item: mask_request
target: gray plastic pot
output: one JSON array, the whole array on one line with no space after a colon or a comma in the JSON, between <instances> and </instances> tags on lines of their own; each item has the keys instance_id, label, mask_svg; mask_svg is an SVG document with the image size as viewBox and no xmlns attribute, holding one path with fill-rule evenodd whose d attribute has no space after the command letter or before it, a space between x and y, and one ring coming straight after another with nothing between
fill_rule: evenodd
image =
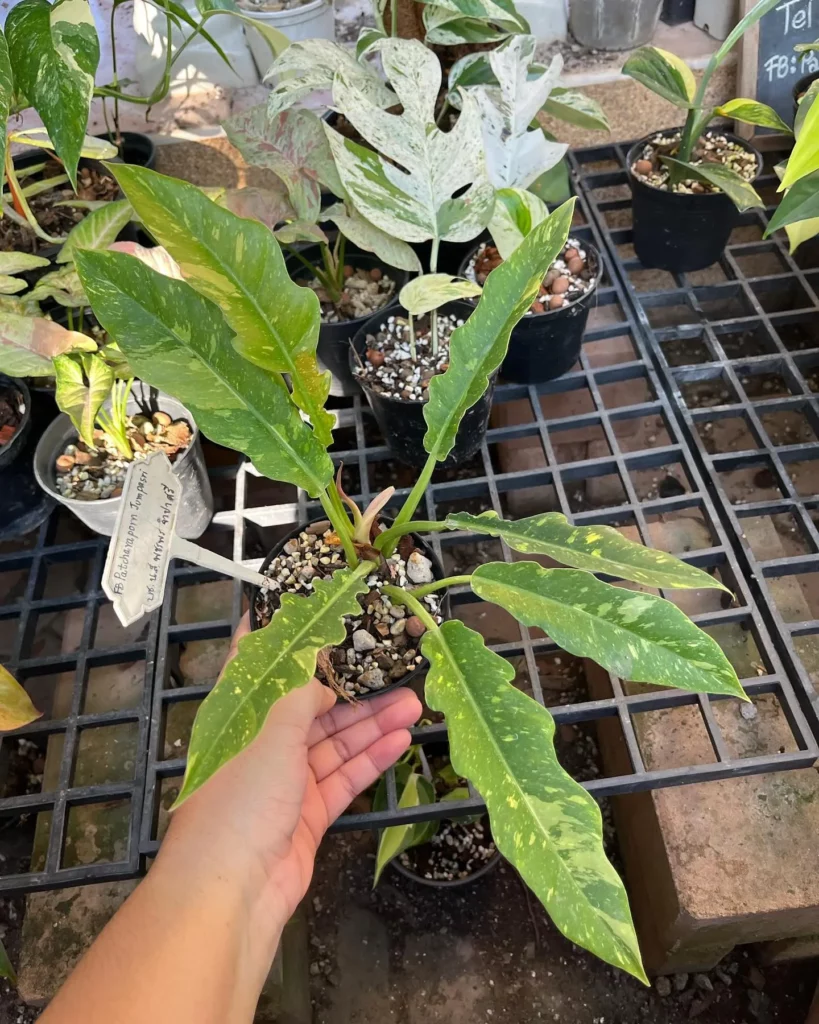
<instances>
[{"instance_id":1,"label":"gray plastic pot","mask_svg":"<svg viewBox=\"0 0 819 1024\"><path fill-rule=\"evenodd\" d=\"M662 0L573 0L569 6L569 22L572 35L583 45L594 49L613 50L625 50L651 42L659 19Z\"/></svg>"},{"instance_id":2,"label":"gray plastic pot","mask_svg":"<svg viewBox=\"0 0 819 1024\"><path fill-rule=\"evenodd\" d=\"M189 410L176 400L138 383L134 389L140 391L140 395L130 394L127 412L148 414L160 410L168 412L174 419L184 418L193 428L193 437L190 445L173 464L173 472L181 481L183 488L182 503L178 514L176 531L182 538L190 540L198 538L206 529L213 515L213 498L201 448L199 431ZM34 459L34 471L38 482L44 491L73 512L86 525L96 533L112 536L122 497L88 501L66 498L56 487L56 459L67 444L77 439L77 432L67 415L61 413L43 433L36 449Z\"/></svg>"}]
</instances>

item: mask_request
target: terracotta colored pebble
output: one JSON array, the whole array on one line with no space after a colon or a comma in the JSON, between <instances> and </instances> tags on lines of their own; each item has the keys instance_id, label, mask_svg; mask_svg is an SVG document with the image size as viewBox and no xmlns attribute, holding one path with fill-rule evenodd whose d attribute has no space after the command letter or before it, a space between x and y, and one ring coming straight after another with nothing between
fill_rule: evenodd
<instances>
[{"instance_id":1,"label":"terracotta colored pebble","mask_svg":"<svg viewBox=\"0 0 819 1024\"><path fill-rule=\"evenodd\" d=\"M14 437L17 428L10 424L5 424L0 430L0 445L6 444Z\"/></svg>"},{"instance_id":2,"label":"terracotta colored pebble","mask_svg":"<svg viewBox=\"0 0 819 1024\"><path fill-rule=\"evenodd\" d=\"M58 457L56 461L56 468L58 472L64 473L69 471L74 466L74 458L70 455L65 454Z\"/></svg>"},{"instance_id":3,"label":"terracotta colored pebble","mask_svg":"<svg viewBox=\"0 0 819 1024\"><path fill-rule=\"evenodd\" d=\"M579 251L575 248L572 247L565 250L563 254L563 259L567 262L579 256Z\"/></svg>"},{"instance_id":4,"label":"terracotta colored pebble","mask_svg":"<svg viewBox=\"0 0 819 1024\"><path fill-rule=\"evenodd\" d=\"M634 172L641 175L648 175L652 173L653 169L651 162L648 160L642 159L644 160L638 160L634 165Z\"/></svg>"},{"instance_id":5,"label":"terracotta colored pebble","mask_svg":"<svg viewBox=\"0 0 819 1024\"><path fill-rule=\"evenodd\" d=\"M541 313L545 311L543 303L539 301L535 301L531 308L533 312L537 313Z\"/></svg>"},{"instance_id":6,"label":"terracotta colored pebble","mask_svg":"<svg viewBox=\"0 0 819 1024\"><path fill-rule=\"evenodd\" d=\"M383 275L383 271L379 268L375 267L370 270L370 278L374 281L380 281Z\"/></svg>"},{"instance_id":7,"label":"terracotta colored pebble","mask_svg":"<svg viewBox=\"0 0 819 1024\"><path fill-rule=\"evenodd\" d=\"M559 277L551 286L552 295L561 295L567 291L569 287L569 280L565 277Z\"/></svg>"},{"instance_id":8,"label":"terracotta colored pebble","mask_svg":"<svg viewBox=\"0 0 819 1024\"><path fill-rule=\"evenodd\" d=\"M75 463L79 465L87 465L91 463L92 459L91 453L86 451L77 451L77 452L74 458Z\"/></svg>"},{"instance_id":9,"label":"terracotta colored pebble","mask_svg":"<svg viewBox=\"0 0 819 1024\"><path fill-rule=\"evenodd\" d=\"M348 264L343 267L343 275L345 279L352 277L354 273L354 268Z\"/></svg>"},{"instance_id":10,"label":"terracotta colored pebble","mask_svg":"<svg viewBox=\"0 0 819 1024\"><path fill-rule=\"evenodd\" d=\"M120 487L115 487L111 494L111 497L114 498L121 496L124 490Z\"/></svg>"},{"instance_id":11,"label":"terracotta colored pebble","mask_svg":"<svg viewBox=\"0 0 819 1024\"><path fill-rule=\"evenodd\" d=\"M406 622L405 632L410 636L414 638L422 636L426 631L426 627L420 618L416 616L410 616Z\"/></svg>"},{"instance_id":12,"label":"terracotta colored pebble","mask_svg":"<svg viewBox=\"0 0 819 1024\"><path fill-rule=\"evenodd\" d=\"M585 261L578 256L571 259L567 262L567 266L571 274L578 275L585 269Z\"/></svg>"},{"instance_id":13,"label":"terracotta colored pebble","mask_svg":"<svg viewBox=\"0 0 819 1024\"><path fill-rule=\"evenodd\" d=\"M378 350L372 349L367 349L366 357L372 366L377 367L383 365L385 358L384 353Z\"/></svg>"},{"instance_id":14,"label":"terracotta colored pebble","mask_svg":"<svg viewBox=\"0 0 819 1024\"><path fill-rule=\"evenodd\" d=\"M547 289L550 288L553 283L559 275L558 271L554 269L550 269L547 273L544 279L544 284Z\"/></svg>"},{"instance_id":15,"label":"terracotta colored pebble","mask_svg":"<svg viewBox=\"0 0 819 1024\"><path fill-rule=\"evenodd\" d=\"M549 306L552 310L561 308L564 303L564 298L562 294L555 294L551 296L549 302Z\"/></svg>"}]
</instances>

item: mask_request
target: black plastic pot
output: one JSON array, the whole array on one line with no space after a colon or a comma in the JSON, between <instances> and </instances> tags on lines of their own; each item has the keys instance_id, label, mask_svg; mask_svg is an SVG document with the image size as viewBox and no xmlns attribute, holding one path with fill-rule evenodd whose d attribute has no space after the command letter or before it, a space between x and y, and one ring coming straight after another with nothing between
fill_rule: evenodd
<instances>
[{"instance_id":1,"label":"black plastic pot","mask_svg":"<svg viewBox=\"0 0 819 1024\"><path fill-rule=\"evenodd\" d=\"M587 254L587 259L593 266L595 284L586 294L557 310L525 314L512 331L506 356L500 368L500 378L515 383L540 383L559 378L572 367L579 357L589 312L595 300L602 262L596 248L583 239L582 246ZM463 277L480 245L473 247L458 269L458 275Z\"/></svg>"},{"instance_id":2,"label":"black plastic pot","mask_svg":"<svg viewBox=\"0 0 819 1024\"><path fill-rule=\"evenodd\" d=\"M740 218L739 212L730 198L723 192L698 195L665 191L648 185L633 174L631 168L646 145L659 135L666 135L682 129L672 128L661 132L653 132L634 145L629 151L626 162L633 207L633 242L636 254L645 267L662 269L671 272L689 272L705 268L718 260ZM728 132L719 132L730 140L738 143L757 157L757 177L762 167L762 156L750 143Z\"/></svg>"},{"instance_id":3,"label":"black plastic pot","mask_svg":"<svg viewBox=\"0 0 819 1024\"><path fill-rule=\"evenodd\" d=\"M807 91L814 81L819 80L819 71L804 75L795 84L792 91L793 101L794 118L798 110L800 99Z\"/></svg>"},{"instance_id":4,"label":"black plastic pot","mask_svg":"<svg viewBox=\"0 0 819 1024\"><path fill-rule=\"evenodd\" d=\"M359 386L352 374L349 361L350 343L359 329L369 319L369 315L335 323L322 323L320 327L317 356L321 368L331 371L332 379L330 394L337 397L351 396L359 393ZM354 248L348 244L345 253L345 265L368 270L379 268L395 282L395 289L391 298L378 313L396 304L398 300L398 293L411 277L409 272L387 266L374 255ZM296 282L305 281L309 273L300 261L292 256L285 262L291 277ZM300 254L309 262L321 266L321 250L317 244L300 250Z\"/></svg>"},{"instance_id":5,"label":"black plastic pot","mask_svg":"<svg viewBox=\"0 0 819 1024\"><path fill-rule=\"evenodd\" d=\"M31 429L32 419L32 399L28 388L23 380L9 377L0 374L0 393L17 393L22 403L24 409L20 423L10 441L0 447L0 470L10 465L20 456Z\"/></svg>"},{"instance_id":6,"label":"black plastic pot","mask_svg":"<svg viewBox=\"0 0 819 1024\"><path fill-rule=\"evenodd\" d=\"M153 140L148 136L139 132L124 131L120 133L121 142L118 147L119 151L119 157L124 163L154 169L156 160L156 146ZM105 132L95 137L111 142L116 145L116 134L113 139L109 133Z\"/></svg>"},{"instance_id":7,"label":"black plastic pot","mask_svg":"<svg viewBox=\"0 0 819 1024\"><path fill-rule=\"evenodd\" d=\"M423 413L424 402L389 398L374 390L362 380L357 379L366 396L383 437L395 457L409 466L423 466L429 456L422 445L427 428ZM485 393L465 414L458 429L454 447L442 466L448 468L469 460L481 447L487 428L495 382L494 375ZM350 373L355 371L367 346L366 337L380 331L386 315L407 316L406 310L399 305L374 315L361 327L353 339L349 359ZM443 305L438 312L443 314L452 313L466 320L474 310L474 306L464 301L458 300Z\"/></svg>"},{"instance_id":8,"label":"black plastic pot","mask_svg":"<svg viewBox=\"0 0 819 1024\"><path fill-rule=\"evenodd\" d=\"M434 889L446 889L459 888L473 883L496 869L503 859L501 853L496 849L494 854L479 868L467 877L461 879L445 880L427 879L418 874L401 864L398 858L391 860L389 865L399 874L417 884Z\"/></svg>"},{"instance_id":9,"label":"black plastic pot","mask_svg":"<svg viewBox=\"0 0 819 1024\"><path fill-rule=\"evenodd\" d=\"M20 426L11 441L0 449L0 539L17 538L37 528L47 518L55 503L39 486L33 471L33 459L37 441L44 426L43 416L38 414L38 404L32 401L32 397L25 383L19 379L9 378L0 375L0 388L12 387L22 394L25 404L25 412Z\"/></svg>"}]
</instances>

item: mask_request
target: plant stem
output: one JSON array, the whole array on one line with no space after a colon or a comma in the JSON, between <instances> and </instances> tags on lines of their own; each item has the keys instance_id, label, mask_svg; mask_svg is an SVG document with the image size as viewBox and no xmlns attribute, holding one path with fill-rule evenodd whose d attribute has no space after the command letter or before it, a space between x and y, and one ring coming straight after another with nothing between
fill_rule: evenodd
<instances>
[{"instance_id":1,"label":"plant stem","mask_svg":"<svg viewBox=\"0 0 819 1024\"><path fill-rule=\"evenodd\" d=\"M408 322L410 341L410 348L411 358L414 364L417 360L416 341L415 337L414 320L412 314L408 312Z\"/></svg>"},{"instance_id":2,"label":"plant stem","mask_svg":"<svg viewBox=\"0 0 819 1024\"><path fill-rule=\"evenodd\" d=\"M336 254L337 280L340 291L343 290L343 284L344 278L343 274L345 261L346 243L346 237L339 231Z\"/></svg>"},{"instance_id":3,"label":"plant stem","mask_svg":"<svg viewBox=\"0 0 819 1024\"><path fill-rule=\"evenodd\" d=\"M333 291L333 286L327 278L325 270L316 266L303 257L300 252L289 244L284 244L283 247L307 269L308 269L315 278L319 280L320 284L327 290L328 294Z\"/></svg>"},{"instance_id":4,"label":"plant stem","mask_svg":"<svg viewBox=\"0 0 819 1024\"><path fill-rule=\"evenodd\" d=\"M340 518L327 489L319 495L324 510L343 546L348 566L354 568L360 563L353 543L349 533L349 529L345 528L348 521L346 515Z\"/></svg>"},{"instance_id":5,"label":"plant stem","mask_svg":"<svg viewBox=\"0 0 819 1024\"><path fill-rule=\"evenodd\" d=\"M437 309L431 311L431 334L432 356L435 357L438 353L438 326Z\"/></svg>"},{"instance_id":6,"label":"plant stem","mask_svg":"<svg viewBox=\"0 0 819 1024\"><path fill-rule=\"evenodd\" d=\"M439 629L438 625L434 620L430 614L416 598L412 596L412 593L395 586L387 585L381 588L383 593L387 595L392 602L396 602L404 605L416 616L421 620L428 630L433 629Z\"/></svg>"},{"instance_id":7,"label":"plant stem","mask_svg":"<svg viewBox=\"0 0 819 1024\"><path fill-rule=\"evenodd\" d=\"M433 357L437 356L438 352L438 328L437 309L431 312L431 347ZM436 273L440 240L436 235L432 240L430 259L430 273Z\"/></svg>"},{"instance_id":8,"label":"plant stem","mask_svg":"<svg viewBox=\"0 0 819 1024\"><path fill-rule=\"evenodd\" d=\"M413 588L410 593L418 600L438 590L464 583L469 583L471 579L471 574L465 574L448 577L441 580L437 580L425 585Z\"/></svg>"},{"instance_id":9,"label":"plant stem","mask_svg":"<svg viewBox=\"0 0 819 1024\"><path fill-rule=\"evenodd\" d=\"M417 507L424 495L426 488L430 481L437 464L435 457L430 454L410 494L407 498L393 524L393 529L402 526L410 521ZM381 548L387 558L394 550L395 544L393 543L388 547Z\"/></svg>"},{"instance_id":10,"label":"plant stem","mask_svg":"<svg viewBox=\"0 0 819 1024\"><path fill-rule=\"evenodd\" d=\"M436 273L440 240L436 235L432 240L429 265L430 267L430 273Z\"/></svg>"},{"instance_id":11,"label":"plant stem","mask_svg":"<svg viewBox=\"0 0 819 1024\"><path fill-rule=\"evenodd\" d=\"M118 5L114 3L111 10L110 21L111 50L112 62L113 84L115 88L119 88L116 40L115 21ZM119 96L114 96L114 111L113 116L116 138L109 140L118 147L121 143L119 112ZM105 104L103 99L103 109L105 109ZM106 128L107 127L107 115L106 117Z\"/></svg>"},{"instance_id":12,"label":"plant stem","mask_svg":"<svg viewBox=\"0 0 819 1024\"><path fill-rule=\"evenodd\" d=\"M398 538L409 533L438 532L449 528L444 522L419 520L409 522L398 526L394 525L381 533L377 538L374 545L380 552L387 546L393 545Z\"/></svg>"},{"instance_id":13,"label":"plant stem","mask_svg":"<svg viewBox=\"0 0 819 1024\"><path fill-rule=\"evenodd\" d=\"M347 525L346 534L350 539L354 539L354 528L350 525L349 517L337 488L335 481L331 481L327 488L328 495L334 507L340 518Z\"/></svg>"},{"instance_id":14,"label":"plant stem","mask_svg":"<svg viewBox=\"0 0 819 1024\"><path fill-rule=\"evenodd\" d=\"M450 104L447 98L445 97L440 111L436 119L436 126L441 127L444 120L450 108Z\"/></svg>"},{"instance_id":15,"label":"plant stem","mask_svg":"<svg viewBox=\"0 0 819 1024\"><path fill-rule=\"evenodd\" d=\"M338 263L334 261L332 252L327 244L322 242L320 245L326 276L330 284L329 290L331 299L335 304L340 300L342 289L339 282L339 273L343 274L343 267L340 272Z\"/></svg>"},{"instance_id":16,"label":"plant stem","mask_svg":"<svg viewBox=\"0 0 819 1024\"><path fill-rule=\"evenodd\" d=\"M74 331L74 326L73 311L71 307L66 307L68 329Z\"/></svg>"},{"instance_id":17,"label":"plant stem","mask_svg":"<svg viewBox=\"0 0 819 1024\"><path fill-rule=\"evenodd\" d=\"M79 333L83 333L84 319L84 307L80 307L78 315L78 324L77 329Z\"/></svg>"},{"instance_id":18,"label":"plant stem","mask_svg":"<svg viewBox=\"0 0 819 1024\"><path fill-rule=\"evenodd\" d=\"M391 27L390 34L392 37L396 37L398 33L398 25L397 10L398 0L391 0Z\"/></svg>"}]
</instances>

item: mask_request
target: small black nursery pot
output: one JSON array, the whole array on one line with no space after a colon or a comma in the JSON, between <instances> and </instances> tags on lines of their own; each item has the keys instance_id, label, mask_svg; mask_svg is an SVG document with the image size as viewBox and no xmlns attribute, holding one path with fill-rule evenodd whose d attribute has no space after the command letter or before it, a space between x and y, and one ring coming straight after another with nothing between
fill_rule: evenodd
<instances>
[{"instance_id":1,"label":"small black nursery pot","mask_svg":"<svg viewBox=\"0 0 819 1024\"><path fill-rule=\"evenodd\" d=\"M400 677L387 683L378 689L366 690L355 694L355 700L365 700L405 685L411 682L428 669L428 662L424 659ZM250 625L252 632L264 626L261 616L264 607L260 606L263 599L261 588L249 586L245 589L249 600ZM266 557L259 571L265 575L272 562L283 553L285 546L288 542L297 538L312 525L308 523L297 526L279 541ZM435 580L444 579L446 574L433 548L418 535L411 535L412 543L432 562L432 573ZM448 593L441 590L438 594L440 598L438 613L446 621L450 614L450 605ZM385 529L393 523L390 517L382 516L378 519ZM310 591L292 591L304 595ZM414 643L420 644L420 637ZM339 696L339 701L345 700Z\"/></svg>"},{"instance_id":2,"label":"small black nursery pot","mask_svg":"<svg viewBox=\"0 0 819 1024\"><path fill-rule=\"evenodd\" d=\"M421 467L429 457L422 442L427 428L423 413L425 402L389 397L380 393L359 376L357 380L366 396L383 437L395 457L407 465ZM468 460L480 449L487 429L495 380L493 376L485 393L465 414L458 429L454 447L442 466L449 468ZM407 317L406 311L398 304L375 315L365 322L355 335L349 355L349 367L352 375L361 366L367 347L367 336L377 334L388 316ZM476 307L467 302L458 300L442 305L438 312L442 314L453 314L465 321ZM425 323L425 318L416 318L419 325Z\"/></svg>"},{"instance_id":3,"label":"small black nursery pot","mask_svg":"<svg viewBox=\"0 0 819 1024\"><path fill-rule=\"evenodd\" d=\"M792 91L793 101L793 112L795 117L798 111L800 101L815 80L819 80L819 71L804 75L795 84Z\"/></svg>"},{"instance_id":4,"label":"small black nursery pot","mask_svg":"<svg viewBox=\"0 0 819 1024\"><path fill-rule=\"evenodd\" d=\"M120 160L127 164L154 169L156 160L156 146L154 142L148 135L139 132L123 131L117 137L116 133L100 133L97 137L118 146ZM117 142L118 137L121 141Z\"/></svg>"},{"instance_id":5,"label":"small black nursery pot","mask_svg":"<svg viewBox=\"0 0 819 1024\"><path fill-rule=\"evenodd\" d=\"M350 370L349 357L350 343L357 331L373 314L367 314L358 318L330 323L322 321L320 328L317 354L320 367L331 372L332 378L330 394L336 397L343 397L358 394L359 387ZM397 303L399 292L412 276L409 272L388 266L378 259L375 255L357 250L348 244L345 256L345 265L368 270L379 269L395 283L393 293L381 309L385 309ZM285 262L291 278L298 283L306 283L309 273L300 260L291 255ZM300 255L310 263L322 267L321 247L314 245L300 250Z\"/></svg>"},{"instance_id":6,"label":"small black nursery pot","mask_svg":"<svg viewBox=\"0 0 819 1024\"><path fill-rule=\"evenodd\" d=\"M13 433L0 444L0 469L7 467L16 461L23 451L32 423L32 403L29 389L23 380L0 375L0 402L3 408L4 434L13 426ZM16 417L18 421L11 423L5 422Z\"/></svg>"},{"instance_id":7,"label":"small black nursery pot","mask_svg":"<svg viewBox=\"0 0 819 1024\"><path fill-rule=\"evenodd\" d=\"M558 309L541 312L528 311L512 330L506 356L500 368L500 377L506 381L525 384L541 383L555 379L566 373L578 360L590 310L594 304L602 265L598 249L583 239L582 247L586 254L586 263L594 278L594 283L585 294ZM480 247L476 246L459 267L459 276L464 276Z\"/></svg>"},{"instance_id":8,"label":"small black nursery pot","mask_svg":"<svg viewBox=\"0 0 819 1024\"><path fill-rule=\"evenodd\" d=\"M662 269L673 273L690 272L710 266L718 260L724 250L732 231L739 221L740 212L725 192L692 194L667 191L654 187L639 179L632 171L633 164L638 160L645 146L661 135L668 135L681 130L672 128L662 132L654 132L641 140L630 149L627 156L627 175L632 194L633 224L633 244L637 256L645 267ZM758 151L745 140L727 132L719 132L731 141L738 143L757 158L757 175L762 167L762 158Z\"/></svg>"}]
</instances>

